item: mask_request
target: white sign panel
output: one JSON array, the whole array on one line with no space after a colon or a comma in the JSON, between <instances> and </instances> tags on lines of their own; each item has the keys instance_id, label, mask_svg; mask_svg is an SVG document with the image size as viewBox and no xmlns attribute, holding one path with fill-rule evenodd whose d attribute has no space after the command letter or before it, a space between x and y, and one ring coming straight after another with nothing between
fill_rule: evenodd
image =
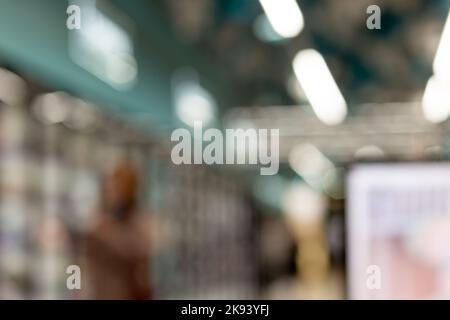
<instances>
[{"instance_id":1,"label":"white sign panel","mask_svg":"<svg viewBox=\"0 0 450 320\"><path fill-rule=\"evenodd\" d=\"M350 170L347 180L347 235L349 294L351 299L450 299L450 163L396 163L360 164L355 166Z\"/></svg>"}]
</instances>

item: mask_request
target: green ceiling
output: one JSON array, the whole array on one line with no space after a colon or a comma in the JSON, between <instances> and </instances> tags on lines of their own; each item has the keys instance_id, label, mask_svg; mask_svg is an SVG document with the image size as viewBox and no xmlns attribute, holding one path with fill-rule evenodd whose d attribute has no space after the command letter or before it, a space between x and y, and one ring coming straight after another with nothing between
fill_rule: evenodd
<instances>
[{"instance_id":1,"label":"green ceiling","mask_svg":"<svg viewBox=\"0 0 450 320\"><path fill-rule=\"evenodd\" d=\"M131 18L137 26L134 38L135 53L138 64L138 81L132 89L124 92L118 91L89 73L72 62L68 52L68 31L66 24L68 2L59 0L1 0L0 7L0 64L5 63L17 70L32 76L42 83L57 90L66 90L73 94L94 102L110 111L132 119L142 126L158 130L170 129L179 124L172 112L172 100L170 90L170 79L173 71L180 67L192 66L199 72L201 84L215 96L222 111L230 103L225 72L216 67L221 64L215 63L185 43L172 32L166 18L151 1L137 0L130 1L122 0L110 1L113 5Z\"/></svg>"}]
</instances>

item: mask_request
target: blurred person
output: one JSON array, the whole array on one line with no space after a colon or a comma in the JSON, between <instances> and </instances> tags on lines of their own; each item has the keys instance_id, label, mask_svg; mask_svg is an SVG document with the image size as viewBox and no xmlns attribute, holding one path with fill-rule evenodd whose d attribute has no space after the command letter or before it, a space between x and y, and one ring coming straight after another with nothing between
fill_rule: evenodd
<instances>
[{"instance_id":1,"label":"blurred person","mask_svg":"<svg viewBox=\"0 0 450 320\"><path fill-rule=\"evenodd\" d=\"M131 299L138 300L151 298L150 279L150 227L148 216L138 211L137 204L137 197L139 184L136 171L127 163L121 163L106 175L103 185L100 211L91 231L87 234L85 246L85 261L87 269L86 285L87 291L86 296L95 299Z\"/></svg>"}]
</instances>

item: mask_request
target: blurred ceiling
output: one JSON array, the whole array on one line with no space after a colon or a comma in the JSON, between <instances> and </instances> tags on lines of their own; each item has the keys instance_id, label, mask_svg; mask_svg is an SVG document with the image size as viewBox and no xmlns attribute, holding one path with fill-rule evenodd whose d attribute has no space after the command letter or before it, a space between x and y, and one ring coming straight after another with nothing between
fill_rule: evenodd
<instances>
[{"instance_id":1,"label":"blurred ceiling","mask_svg":"<svg viewBox=\"0 0 450 320\"><path fill-rule=\"evenodd\" d=\"M136 57L139 67L139 81L132 90L120 93L73 63L68 54L68 40L70 32L65 27L67 1L43 0L37 2L25 0L1 0L0 5L0 61L14 70L37 78L50 88L58 88L103 106L110 112L117 112L144 126L165 130L181 125L174 113L171 80L175 71L189 65L198 71L200 82L218 101L219 109L218 123L229 108L241 106L279 106L308 104L301 90L291 90L298 82L288 82L293 76L291 63L296 53L304 48L315 48L324 56L338 85L350 107L350 113L355 114L355 106L362 104L419 102L432 71L432 63L450 5L448 0L297 0L305 18L305 28L296 38L268 43L259 39L254 30L255 23L264 13L258 0L132 0L112 0L106 1L132 19L136 27L134 36ZM366 8L373 3L379 5L382 13L382 30L368 30L366 26Z\"/></svg>"},{"instance_id":2,"label":"blurred ceiling","mask_svg":"<svg viewBox=\"0 0 450 320\"><path fill-rule=\"evenodd\" d=\"M274 43L264 43L255 36L253 25L256 18L263 13L259 0L192 0L188 1L170 0L159 0L159 5L170 17L172 26L181 37L211 57L229 72L235 86L235 104L242 106L298 104L304 102L290 94L287 83L292 74L291 61L297 51L306 48L314 48L323 54L339 87L350 106L362 103L374 103L419 101L427 81L432 72L432 63L449 8L449 0L297 0L305 18L305 29L295 38ZM370 30L366 28L367 6L377 4L381 9L381 30Z\"/></svg>"},{"instance_id":3,"label":"blurred ceiling","mask_svg":"<svg viewBox=\"0 0 450 320\"><path fill-rule=\"evenodd\" d=\"M138 67L138 82L128 90L117 90L94 75L73 62L70 52L70 40L73 32L66 28L67 10L68 1L52 0L31 1L27 0L0 0L0 65L20 74L24 77L37 83L51 91L56 90L64 91L94 104L106 112L122 118L144 129L151 129L162 133L182 125L174 113L171 80L175 71L189 65L198 71L201 84L220 102L220 106L233 105L227 101L227 80L217 71L218 67L203 57L202 53L191 46L182 42L170 28L167 15L161 11L165 8L156 1L138 0L97 0L97 4L102 5L132 20L133 31L130 35L134 43L134 52ZM74 3L83 4L83 0L70 0ZM99 40L110 37L104 34ZM87 0L89 4L96 0Z\"/></svg>"}]
</instances>

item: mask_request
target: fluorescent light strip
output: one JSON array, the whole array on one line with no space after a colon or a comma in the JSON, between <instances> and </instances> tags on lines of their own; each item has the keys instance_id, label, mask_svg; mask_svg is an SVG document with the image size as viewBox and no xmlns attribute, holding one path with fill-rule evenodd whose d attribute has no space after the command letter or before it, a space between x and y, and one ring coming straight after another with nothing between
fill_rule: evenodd
<instances>
[{"instance_id":1,"label":"fluorescent light strip","mask_svg":"<svg viewBox=\"0 0 450 320\"><path fill-rule=\"evenodd\" d=\"M291 38L297 36L302 30L304 26L304 19L301 11L296 1L297 0L259 0L264 11L274 30L281 36L285 38Z\"/></svg>"},{"instance_id":2,"label":"fluorescent light strip","mask_svg":"<svg viewBox=\"0 0 450 320\"><path fill-rule=\"evenodd\" d=\"M444 27L444 28L438 48L433 65L434 74L440 78L450 79L450 13Z\"/></svg>"},{"instance_id":3,"label":"fluorescent light strip","mask_svg":"<svg viewBox=\"0 0 450 320\"><path fill-rule=\"evenodd\" d=\"M450 45L450 12L444 27L433 65L434 74L427 83L423 97L422 104L423 111L426 119L431 122L438 123L446 121L450 114Z\"/></svg>"},{"instance_id":4,"label":"fluorescent light strip","mask_svg":"<svg viewBox=\"0 0 450 320\"><path fill-rule=\"evenodd\" d=\"M296 76L317 117L324 123L328 125L335 125L341 123L345 118L347 114L347 105L322 55L313 49L307 49L298 53L293 60L293 68Z\"/></svg>"},{"instance_id":5,"label":"fluorescent light strip","mask_svg":"<svg viewBox=\"0 0 450 320\"><path fill-rule=\"evenodd\" d=\"M439 123L447 120L450 113L450 90L449 83L443 81L435 76L432 76L428 82L424 93L422 105L424 114L426 119L431 122L435 123Z\"/></svg>"}]
</instances>

